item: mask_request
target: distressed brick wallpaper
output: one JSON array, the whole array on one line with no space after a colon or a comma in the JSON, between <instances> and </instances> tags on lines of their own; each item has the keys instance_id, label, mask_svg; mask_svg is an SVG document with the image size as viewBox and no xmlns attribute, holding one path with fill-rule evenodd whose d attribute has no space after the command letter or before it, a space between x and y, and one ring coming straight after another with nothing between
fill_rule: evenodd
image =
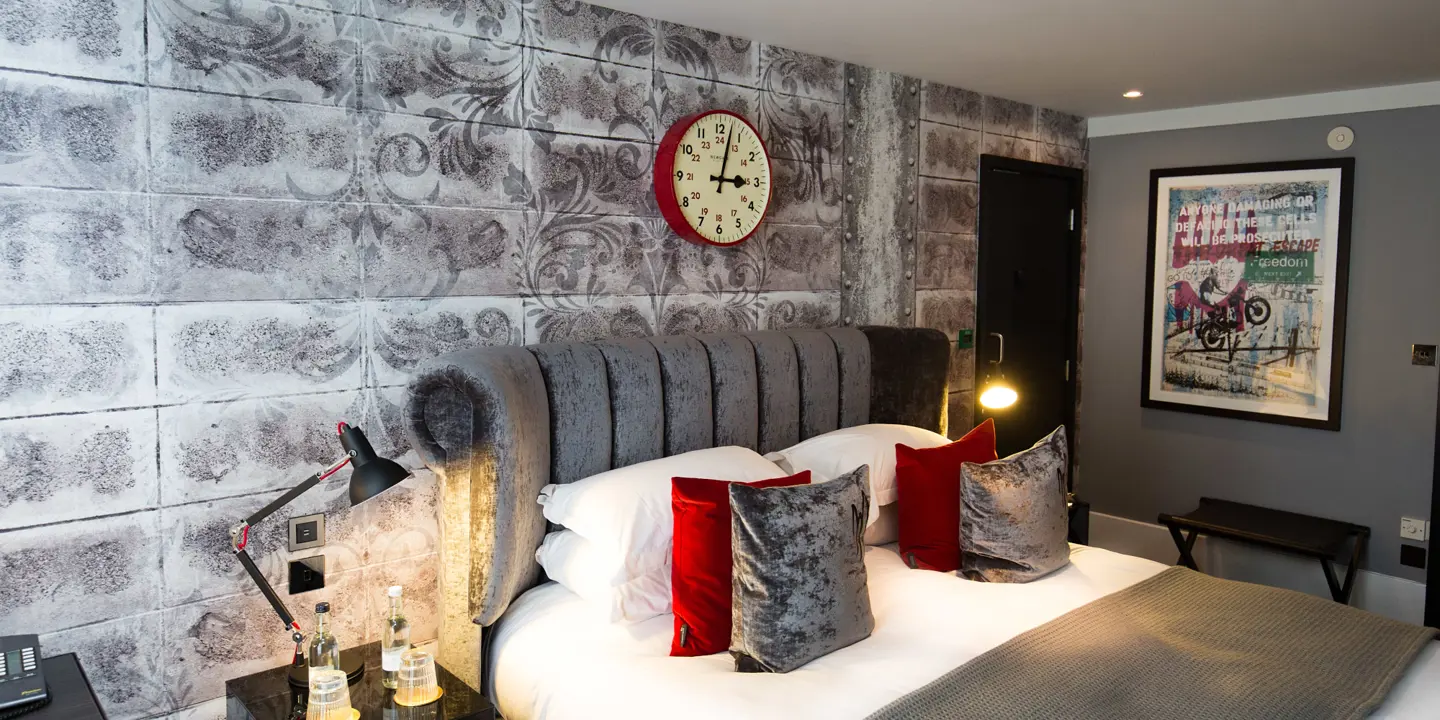
<instances>
[{"instance_id":1,"label":"distressed brick wallpaper","mask_svg":"<svg viewBox=\"0 0 1440 720\"><path fill-rule=\"evenodd\" d=\"M222 718L223 680L285 662L289 641L228 550L227 528L337 455L335 420L364 426L379 451L416 464L397 428L405 378L416 362L456 348L619 336L849 323L922 324L954 332L973 325L978 156L990 152L1071 165L1084 164L1083 122L1071 115L566 0L5 0L0 3L0 579L0 634L41 632L44 653L79 652L111 718ZM308 626L315 601L332 601L344 645L377 639L386 585L405 584L417 640L435 636L436 481L427 473L352 511L341 473L256 530L251 549L273 583L285 580L284 517L328 513L327 589L286 599ZM724 107L755 119L776 159L774 207L762 233L739 249L700 248L678 240L659 217L649 185L656 139L683 114ZM975 359L958 353L952 379L954 428L968 428Z\"/></svg>"}]
</instances>

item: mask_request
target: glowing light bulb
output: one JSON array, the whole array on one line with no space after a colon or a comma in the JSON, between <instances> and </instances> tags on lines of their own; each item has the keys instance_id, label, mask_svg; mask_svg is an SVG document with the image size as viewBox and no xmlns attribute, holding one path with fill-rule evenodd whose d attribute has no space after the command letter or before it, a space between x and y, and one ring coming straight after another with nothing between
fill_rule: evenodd
<instances>
[{"instance_id":1,"label":"glowing light bulb","mask_svg":"<svg viewBox=\"0 0 1440 720\"><path fill-rule=\"evenodd\" d=\"M1133 99L1143 97L1144 93L1137 89L1133 90L1130 90L1122 94L1126 98Z\"/></svg>"},{"instance_id":2,"label":"glowing light bulb","mask_svg":"<svg viewBox=\"0 0 1440 720\"><path fill-rule=\"evenodd\" d=\"M1001 409L1011 407L1018 399L1018 393L1002 381L990 385L981 393L980 402L982 406L991 409Z\"/></svg>"}]
</instances>

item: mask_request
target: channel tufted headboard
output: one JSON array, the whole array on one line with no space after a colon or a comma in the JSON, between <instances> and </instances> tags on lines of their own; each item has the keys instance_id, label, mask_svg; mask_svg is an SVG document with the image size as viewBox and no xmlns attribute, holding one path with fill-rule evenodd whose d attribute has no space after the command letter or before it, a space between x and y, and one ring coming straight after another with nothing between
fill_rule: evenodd
<instances>
[{"instance_id":1,"label":"channel tufted headboard","mask_svg":"<svg viewBox=\"0 0 1440 720\"><path fill-rule=\"evenodd\" d=\"M441 663L479 688L480 630L498 620L517 596L542 576L534 557L548 527L536 499L544 484L572 482L613 468L703 448L738 444L765 453L838 428L874 422L910 424L945 433L949 343L942 332L928 329L867 327L776 331L472 349L444 355L420 367L409 387L405 424L413 446L440 480L441 528L440 615Z\"/></svg>"}]
</instances>

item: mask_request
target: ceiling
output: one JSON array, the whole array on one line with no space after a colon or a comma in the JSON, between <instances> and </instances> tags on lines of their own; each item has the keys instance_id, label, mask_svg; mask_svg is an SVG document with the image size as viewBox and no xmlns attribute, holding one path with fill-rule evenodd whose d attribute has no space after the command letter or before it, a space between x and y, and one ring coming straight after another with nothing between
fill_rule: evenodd
<instances>
[{"instance_id":1,"label":"ceiling","mask_svg":"<svg viewBox=\"0 0 1440 720\"><path fill-rule=\"evenodd\" d=\"M597 0L606 6L1090 116L1108 115L1434 80L1440 79L1440 0ZM1144 90L1145 98L1129 101L1120 95L1131 87Z\"/></svg>"}]
</instances>

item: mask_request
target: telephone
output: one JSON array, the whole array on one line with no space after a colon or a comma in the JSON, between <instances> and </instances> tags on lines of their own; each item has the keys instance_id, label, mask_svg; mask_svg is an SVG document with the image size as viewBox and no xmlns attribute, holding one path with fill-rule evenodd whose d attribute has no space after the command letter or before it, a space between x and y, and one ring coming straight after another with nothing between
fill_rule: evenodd
<instances>
[{"instance_id":1,"label":"telephone","mask_svg":"<svg viewBox=\"0 0 1440 720\"><path fill-rule=\"evenodd\" d=\"M41 657L37 635L0 636L0 719L15 717L48 704L49 696L41 665Z\"/></svg>"}]
</instances>

